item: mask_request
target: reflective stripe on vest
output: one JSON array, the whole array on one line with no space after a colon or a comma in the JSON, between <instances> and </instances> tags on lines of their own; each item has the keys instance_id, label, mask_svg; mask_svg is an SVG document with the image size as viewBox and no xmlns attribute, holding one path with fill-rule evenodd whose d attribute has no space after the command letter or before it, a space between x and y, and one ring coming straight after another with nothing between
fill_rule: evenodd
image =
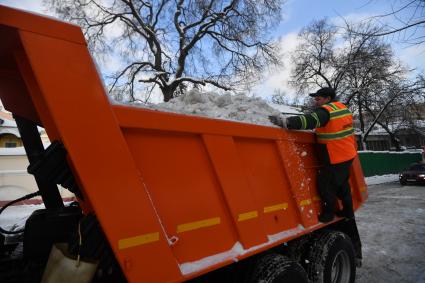
<instances>
[{"instance_id":1,"label":"reflective stripe on vest","mask_svg":"<svg viewBox=\"0 0 425 283\"><path fill-rule=\"evenodd\" d=\"M345 130L333 133L316 133L319 140L335 140L340 139L351 136L354 134L354 130L352 127Z\"/></svg>"},{"instance_id":2,"label":"reflective stripe on vest","mask_svg":"<svg viewBox=\"0 0 425 283\"><path fill-rule=\"evenodd\" d=\"M322 144L326 144L327 149L331 163L334 164L349 160L355 157L357 153L356 149L353 125L353 119L352 114L345 105L339 102L334 102L321 106L328 111L330 115L330 119L325 126L316 129L317 141Z\"/></svg>"},{"instance_id":3,"label":"reflective stripe on vest","mask_svg":"<svg viewBox=\"0 0 425 283\"><path fill-rule=\"evenodd\" d=\"M316 129L316 134L319 141L326 141L342 139L350 136L354 135L354 130L352 126L352 114L345 105L339 102L331 102L333 103L326 104L321 107L325 108L330 114L330 119L325 127L320 128Z\"/></svg>"},{"instance_id":4,"label":"reflective stripe on vest","mask_svg":"<svg viewBox=\"0 0 425 283\"><path fill-rule=\"evenodd\" d=\"M330 120L334 120L335 119L344 117L352 115L352 114L347 108L345 109L341 109L335 110L331 112L330 113Z\"/></svg>"}]
</instances>

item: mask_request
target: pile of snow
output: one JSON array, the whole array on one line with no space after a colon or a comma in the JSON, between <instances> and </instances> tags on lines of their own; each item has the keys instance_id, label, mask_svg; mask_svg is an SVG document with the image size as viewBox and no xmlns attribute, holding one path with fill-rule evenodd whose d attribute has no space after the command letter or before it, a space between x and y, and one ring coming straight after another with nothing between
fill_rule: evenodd
<instances>
[{"instance_id":1,"label":"pile of snow","mask_svg":"<svg viewBox=\"0 0 425 283\"><path fill-rule=\"evenodd\" d=\"M378 175L367 177L365 179L367 185L374 185L378 184L394 182L399 180L399 174L388 174L384 175Z\"/></svg>"},{"instance_id":2,"label":"pile of snow","mask_svg":"<svg viewBox=\"0 0 425 283\"><path fill-rule=\"evenodd\" d=\"M303 114L301 110L302 109L300 109L296 107L280 104L277 104L275 103L269 102L268 104L272 107L284 114L298 115Z\"/></svg>"},{"instance_id":3,"label":"pile of snow","mask_svg":"<svg viewBox=\"0 0 425 283\"><path fill-rule=\"evenodd\" d=\"M210 117L215 118L242 122L270 126L274 126L268 119L268 115L280 115L280 111L272 107L263 99L256 97L248 97L242 94L236 95L225 94L221 95L211 92L201 92L198 90L194 89L165 103L155 104L148 105L149 108L164 111Z\"/></svg>"}]
</instances>

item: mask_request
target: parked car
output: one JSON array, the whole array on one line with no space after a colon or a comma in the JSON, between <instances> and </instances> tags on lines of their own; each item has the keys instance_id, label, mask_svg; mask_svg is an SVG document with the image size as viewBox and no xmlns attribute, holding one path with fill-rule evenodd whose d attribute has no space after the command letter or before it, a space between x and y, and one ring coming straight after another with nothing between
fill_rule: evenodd
<instances>
[{"instance_id":1,"label":"parked car","mask_svg":"<svg viewBox=\"0 0 425 283\"><path fill-rule=\"evenodd\" d=\"M399 174L399 180L401 185L405 185L409 183L418 183L425 184L425 163L417 163L412 165Z\"/></svg>"}]
</instances>

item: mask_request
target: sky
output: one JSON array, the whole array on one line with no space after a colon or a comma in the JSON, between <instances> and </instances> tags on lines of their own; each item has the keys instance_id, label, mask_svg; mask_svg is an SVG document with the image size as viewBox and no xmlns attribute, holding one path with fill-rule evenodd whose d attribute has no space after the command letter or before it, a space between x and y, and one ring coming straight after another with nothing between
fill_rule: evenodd
<instances>
[{"instance_id":1,"label":"sky","mask_svg":"<svg viewBox=\"0 0 425 283\"><path fill-rule=\"evenodd\" d=\"M297 35L300 30L314 20L326 18L335 23L342 24L344 18L353 20L365 19L375 15L381 15L391 11L391 4L396 0L322 0L318 1L300 0L287 0L283 8L284 19L276 29L271 32L279 43L282 49L283 68L278 69L274 69L269 73L265 75L265 80L251 91L256 95L270 100L274 90L279 89L291 96L296 92L288 85L288 80L290 75L291 65L288 54L297 46ZM403 61L409 68L413 68L419 71L424 70L425 62L425 44L417 46L408 46L404 44L397 43L396 38L389 36L386 40L391 43L394 49L396 57ZM0 4L44 14L48 13L42 5L42 0L0 0Z\"/></svg>"},{"instance_id":2,"label":"sky","mask_svg":"<svg viewBox=\"0 0 425 283\"><path fill-rule=\"evenodd\" d=\"M276 36L280 37L280 43L283 53L284 68L277 72L274 69L266 81L255 89L258 95L266 97L276 89L280 89L289 95L294 94L294 90L287 85L291 70L291 66L288 53L294 50L297 45L297 35L300 30L314 20L326 18L342 27L345 19L354 20L367 19L373 16L385 14L391 11L391 6L392 0L322 0L318 1L298 0L289 0L284 7L284 19L275 32ZM384 39L389 43L391 43L396 56L408 66L418 70L425 70L425 45L419 46L409 46L397 42L393 35ZM392 26L398 25L393 21Z\"/></svg>"}]
</instances>

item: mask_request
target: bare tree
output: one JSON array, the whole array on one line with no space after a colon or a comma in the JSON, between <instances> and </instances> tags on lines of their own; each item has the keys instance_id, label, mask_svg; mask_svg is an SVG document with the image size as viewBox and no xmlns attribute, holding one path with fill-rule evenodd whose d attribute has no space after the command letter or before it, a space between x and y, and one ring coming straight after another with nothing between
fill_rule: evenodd
<instances>
[{"instance_id":1,"label":"bare tree","mask_svg":"<svg viewBox=\"0 0 425 283\"><path fill-rule=\"evenodd\" d=\"M363 101L363 106L371 119L366 130L364 132L362 139L363 143L365 143L371 131L374 129L375 125L378 125L388 133L393 144L397 150L401 150L400 142L395 133L397 129L393 124L401 124L403 120L399 112L400 108L406 106L405 103L414 92L412 85L406 85L410 82L391 82L385 88L375 91L372 97Z\"/></svg>"},{"instance_id":2,"label":"bare tree","mask_svg":"<svg viewBox=\"0 0 425 283\"><path fill-rule=\"evenodd\" d=\"M291 83L295 86L299 94L325 86L333 87L339 95L340 100L346 104L354 112L360 133L360 141L363 145L375 125L379 125L390 134L394 138L394 128L386 126L382 121L391 106L405 100L413 91L410 85L414 84L404 79L407 71L394 57L391 47L379 38L373 35L380 29L370 24L361 24L356 27L356 31L339 29L324 20L315 21L299 33L300 44L292 55L294 66Z\"/></svg>"},{"instance_id":3,"label":"bare tree","mask_svg":"<svg viewBox=\"0 0 425 283\"><path fill-rule=\"evenodd\" d=\"M292 72L290 84L295 87L298 93L303 93L314 88L322 87L326 86L330 87L337 88L336 84L337 80L334 70L337 68L335 58L335 44L337 29L328 23L326 19L314 21L309 25L301 30L298 36L300 43L291 57L292 62L295 67Z\"/></svg>"},{"instance_id":4,"label":"bare tree","mask_svg":"<svg viewBox=\"0 0 425 283\"><path fill-rule=\"evenodd\" d=\"M274 89L273 93L271 97L271 102L276 104L283 105L289 105L289 99L286 93L282 90L278 88L279 89Z\"/></svg>"},{"instance_id":5,"label":"bare tree","mask_svg":"<svg viewBox=\"0 0 425 283\"><path fill-rule=\"evenodd\" d=\"M380 29L375 31L373 35L378 37L387 36L391 36L398 41L410 44L423 44L425 41L425 36L424 32L425 28L425 0L392 0L388 2L389 6L389 10L387 13L368 18L364 21L381 27ZM347 28L353 29L352 25Z\"/></svg>"},{"instance_id":6,"label":"bare tree","mask_svg":"<svg viewBox=\"0 0 425 283\"><path fill-rule=\"evenodd\" d=\"M94 54L106 60L117 58L126 64L116 72L107 76L111 93L128 93L130 100L137 100L137 91L151 92L156 88L160 89L166 102L189 85L211 85L224 90L231 90L241 84L249 84L259 78L259 74L271 64L279 64L277 45L272 42L267 32L281 19L281 9L284 0L118 0L43 0L45 5L62 18L75 23L81 26Z\"/></svg>"}]
</instances>

